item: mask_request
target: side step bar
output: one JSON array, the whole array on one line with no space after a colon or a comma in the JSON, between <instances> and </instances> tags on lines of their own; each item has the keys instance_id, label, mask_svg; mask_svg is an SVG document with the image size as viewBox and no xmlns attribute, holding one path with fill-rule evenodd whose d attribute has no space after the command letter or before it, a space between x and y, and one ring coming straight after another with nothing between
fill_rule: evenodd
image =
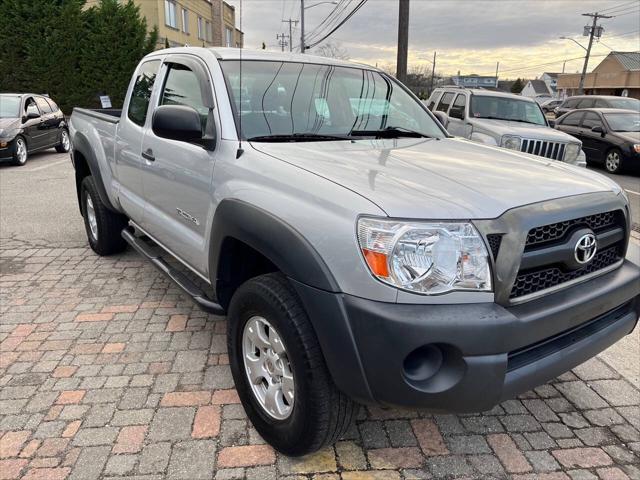
<instances>
[{"instance_id":1,"label":"side step bar","mask_svg":"<svg viewBox=\"0 0 640 480\"><path fill-rule=\"evenodd\" d=\"M226 313L223 307L207 298L206 294L185 275L170 265L158 255L150 250L148 246L141 240L135 237L129 229L123 229L121 234L125 241L139 253L143 256L181 288L184 292L191 296L194 302L203 310L210 313L218 315L225 315Z\"/></svg>"}]
</instances>

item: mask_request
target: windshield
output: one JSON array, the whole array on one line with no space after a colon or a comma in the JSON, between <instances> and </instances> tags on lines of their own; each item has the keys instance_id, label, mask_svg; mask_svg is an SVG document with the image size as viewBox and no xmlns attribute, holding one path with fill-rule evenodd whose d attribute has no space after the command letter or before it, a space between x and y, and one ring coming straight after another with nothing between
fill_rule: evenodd
<instances>
[{"instance_id":1,"label":"windshield","mask_svg":"<svg viewBox=\"0 0 640 480\"><path fill-rule=\"evenodd\" d=\"M630 113L613 113L603 114L606 120L612 130L620 132L640 132L640 113L628 112Z\"/></svg>"},{"instance_id":2,"label":"windshield","mask_svg":"<svg viewBox=\"0 0 640 480\"><path fill-rule=\"evenodd\" d=\"M607 99L607 102L611 108L615 108L635 110L640 110L640 100L633 98L625 98L621 97L619 98L611 98Z\"/></svg>"},{"instance_id":3,"label":"windshield","mask_svg":"<svg viewBox=\"0 0 640 480\"><path fill-rule=\"evenodd\" d=\"M533 102L504 97L492 96L473 95L471 102L471 116L477 118L483 118L523 122L541 125L546 125L545 118L538 104Z\"/></svg>"},{"instance_id":4,"label":"windshield","mask_svg":"<svg viewBox=\"0 0 640 480\"><path fill-rule=\"evenodd\" d=\"M16 96L0 95L0 118L15 118L20 116L19 112L20 106L20 97Z\"/></svg>"},{"instance_id":5,"label":"windshield","mask_svg":"<svg viewBox=\"0 0 640 480\"><path fill-rule=\"evenodd\" d=\"M407 136L412 132L431 137L445 137L443 133L426 111L424 107L394 81L380 73L364 69L292 62L256 61L242 61L242 87L240 87L240 61L221 61L222 67L235 108L236 123L240 114L242 120L242 135L244 139L283 140L310 141L323 136L327 139L348 139L360 133L360 138L381 130L394 136Z\"/></svg>"}]
</instances>

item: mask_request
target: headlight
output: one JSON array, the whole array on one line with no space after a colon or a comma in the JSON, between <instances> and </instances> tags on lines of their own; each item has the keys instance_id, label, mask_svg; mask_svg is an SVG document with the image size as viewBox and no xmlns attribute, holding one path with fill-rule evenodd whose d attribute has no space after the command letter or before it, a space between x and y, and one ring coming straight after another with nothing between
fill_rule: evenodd
<instances>
[{"instance_id":1,"label":"headlight","mask_svg":"<svg viewBox=\"0 0 640 480\"><path fill-rule=\"evenodd\" d=\"M519 137L511 136L503 136L502 139L501 145L502 147L519 151L521 148L521 140Z\"/></svg>"},{"instance_id":2,"label":"headlight","mask_svg":"<svg viewBox=\"0 0 640 480\"><path fill-rule=\"evenodd\" d=\"M488 252L482 239L473 225L465 222L408 223L400 221L362 217L358 220L357 233L360 248L366 263L373 275L383 282L404 290L424 294L439 294L455 290L491 291L491 277Z\"/></svg>"},{"instance_id":3,"label":"headlight","mask_svg":"<svg viewBox=\"0 0 640 480\"><path fill-rule=\"evenodd\" d=\"M566 146L565 150L564 161L568 163L574 163L580 154L581 146L580 144L571 143Z\"/></svg>"},{"instance_id":4,"label":"headlight","mask_svg":"<svg viewBox=\"0 0 640 480\"><path fill-rule=\"evenodd\" d=\"M637 153L640 153L640 144L634 144L633 146L633 150Z\"/></svg>"}]
</instances>

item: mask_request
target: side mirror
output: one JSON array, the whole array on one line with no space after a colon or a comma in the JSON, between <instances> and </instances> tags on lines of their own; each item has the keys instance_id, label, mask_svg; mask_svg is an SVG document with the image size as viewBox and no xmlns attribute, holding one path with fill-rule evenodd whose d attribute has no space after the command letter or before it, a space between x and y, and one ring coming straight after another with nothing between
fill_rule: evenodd
<instances>
[{"instance_id":1,"label":"side mirror","mask_svg":"<svg viewBox=\"0 0 640 480\"><path fill-rule=\"evenodd\" d=\"M39 112L31 110L32 111L27 111L26 116L25 114L23 122L24 121L31 119L35 119L40 118L40 116Z\"/></svg>"},{"instance_id":2,"label":"side mirror","mask_svg":"<svg viewBox=\"0 0 640 480\"><path fill-rule=\"evenodd\" d=\"M194 142L201 141L203 137L201 118L198 112L192 107L180 105L163 105L156 108L153 115L152 122L152 129L154 133L158 137L187 142Z\"/></svg>"},{"instance_id":3,"label":"side mirror","mask_svg":"<svg viewBox=\"0 0 640 480\"><path fill-rule=\"evenodd\" d=\"M446 130L447 127L449 122L449 118L447 114L445 112L439 111L432 112L436 118L442 125Z\"/></svg>"},{"instance_id":4,"label":"side mirror","mask_svg":"<svg viewBox=\"0 0 640 480\"><path fill-rule=\"evenodd\" d=\"M591 129L592 132L597 133L604 134L605 132L602 126L598 125L594 126Z\"/></svg>"}]
</instances>

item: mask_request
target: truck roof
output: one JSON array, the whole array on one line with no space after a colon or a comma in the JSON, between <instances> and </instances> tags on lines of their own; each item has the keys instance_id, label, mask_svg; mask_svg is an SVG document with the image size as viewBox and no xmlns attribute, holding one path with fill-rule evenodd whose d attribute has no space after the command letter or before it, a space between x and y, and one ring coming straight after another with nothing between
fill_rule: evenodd
<instances>
[{"instance_id":1,"label":"truck roof","mask_svg":"<svg viewBox=\"0 0 640 480\"><path fill-rule=\"evenodd\" d=\"M242 60L256 60L269 61L306 63L363 68L373 70L379 70L372 66L360 63L315 55L285 52L278 52L254 49L245 49L222 47L207 48L199 47L179 47L155 51L152 55L168 53L195 53L208 51L213 53L220 60L240 60L240 52L242 49Z\"/></svg>"},{"instance_id":2,"label":"truck roof","mask_svg":"<svg viewBox=\"0 0 640 480\"><path fill-rule=\"evenodd\" d=\"M477 95L488 96L512 98L514 99L527 101L532 102L536 101L532 98L528 97L511 93L504 92L500 91L490 90L475 88L468 88L456 86L449 87L445 86L443 87L438 87L438 90L451 91L462 92L464 91L469 92L473 95Z\"/></svg>"}]
</instances>

